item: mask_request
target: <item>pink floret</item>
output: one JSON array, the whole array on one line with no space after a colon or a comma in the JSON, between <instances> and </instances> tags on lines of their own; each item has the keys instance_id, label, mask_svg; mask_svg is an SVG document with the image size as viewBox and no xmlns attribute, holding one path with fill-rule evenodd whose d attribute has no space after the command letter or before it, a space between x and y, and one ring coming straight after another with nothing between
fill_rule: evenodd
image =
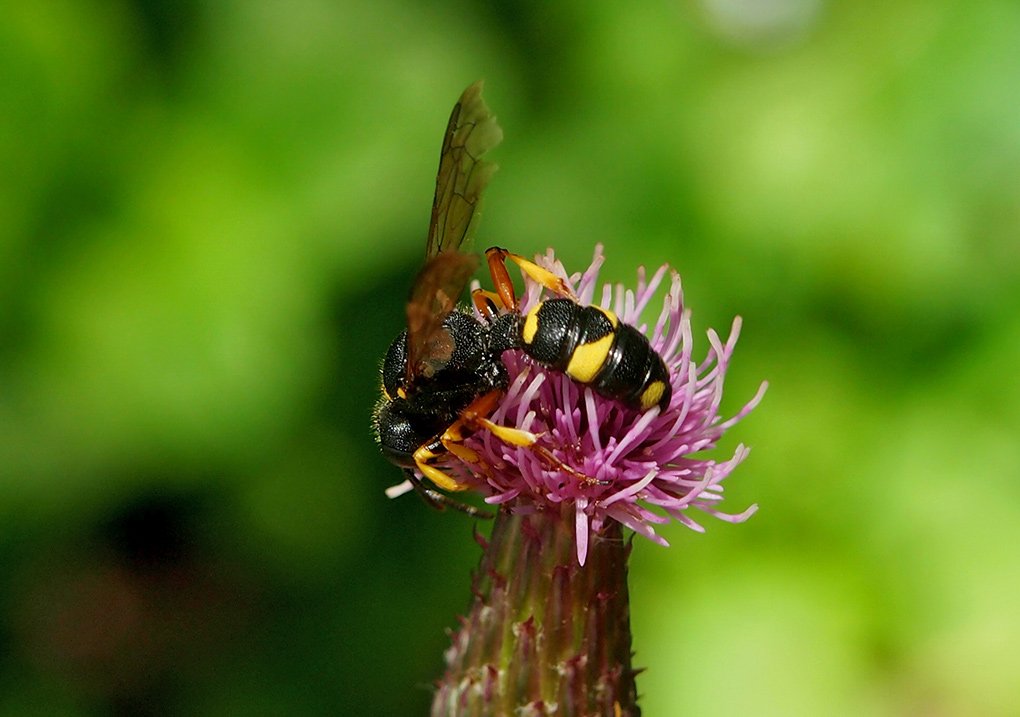
<instances>
[{"instance_id":1,"label":"pink floret","mask_svg":"<svg viewBox=\"0 0 1020 717\"><path fill-rule=\"evenodd\" d=\"M689 311L684 308L679 274L673 271L660 315L650 330L641 317L667 275L668 267L661 267L649 280L640 268L636 290L597 282L603 260L602 247L597 246L592 264L583 274L567 275L551 250L536 262L567 279L582 303L603 306L646 334L670 371L673 394L670 405L660 413L657 407L643 413L600 395L566 376L533 361L519 350L502 355L512 381L492 421L540 434L540 443L565 464L595 481L585 481L551 465L532 449L508 445L485 431L468 438L467 445L480 454L487 469L471 471L471 466L454 461L445 468L483 493L486 502L517 512L572 508L575 514L577 557L584 565L590 535L599 533L608 519L616 521L658 544L668 545L653 527L674 520L702 533L704 529L687 511L690 507L730 522L743 522L756 511L756 504L735 515L720 512L724 479L746 458L750 449L740 444L730 458L721 462L703 457L703 452L715 447L723 433L753 410L765 393L766 382L737 414L725 420L719 413L725 375L740 331L740 318L735 319L726 342L710 329L708 354L699 364L693 360ZM519 308L523 314L548 294L542 287L528 280Z\"/></svg>"}]
</instances>

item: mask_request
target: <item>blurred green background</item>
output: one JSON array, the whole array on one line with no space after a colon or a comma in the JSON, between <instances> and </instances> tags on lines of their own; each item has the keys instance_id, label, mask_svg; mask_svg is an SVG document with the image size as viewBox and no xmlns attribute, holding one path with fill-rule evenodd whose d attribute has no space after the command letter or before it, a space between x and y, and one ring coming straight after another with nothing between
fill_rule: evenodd
<instances>
[{"instance_id":1,"label":"blurred green background","mask_svg":"<svg viewBox=\"0 0 1020 717\"><path fill-rule=\"evenodd\" d=\"M97 4L67 1L3 6L0 32L0 714L424 714L455 616L468 606L468 576L479 555L469 518L430 511L411 495L391 502L381 492L401 476L378 456L369 429L380 355L400 327L403 298L422 255L440 141L450 108L463 88L479 77L506 132L478 241L532 253L553 245L571 269L585 267L596 241L606 244L608 278L631 281L636 265L669 262L681 270L702 356L705 329L745 320L723 407L732 414L766 377L772 386L762 406L726 439L755 449L727 484L734 513L757 501L762 510L742 527L706 519L707 536L668 526L669 550L638 540L632 561L633 625L646 715L1012 715L1020 711L1020 287L1020 5L1013 0L860 3L813 0L502 3L126 1Z\"/></svg>"}]
</instances>

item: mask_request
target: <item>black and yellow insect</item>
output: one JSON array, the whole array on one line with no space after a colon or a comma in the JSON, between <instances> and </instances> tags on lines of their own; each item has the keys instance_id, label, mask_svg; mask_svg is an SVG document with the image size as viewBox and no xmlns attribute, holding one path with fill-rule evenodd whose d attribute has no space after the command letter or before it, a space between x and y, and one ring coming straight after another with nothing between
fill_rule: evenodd
<instances>
[{"instance_id":1,"label":"black and yellow insect","mask_svg":"<svg viewBox=\"0 0 1020 717\"><path fill-rule=\"evenodd\" d=\"M580 383L589 385L598 393L643 411L656 406L663 410L669 403L672 395L668 372L662 359L652 348L647 338L634 327L620 322L614 313L599 307L581 305L567 298L555 298L537 304L525 317L521 330L521 348L535 360L563 372Z\"/></svg>"},{"instance_id":2,"label":"black and yellow insect","mask_svg":"<svg viewBox=\"0 0 1020 717\"><path fill-rule=\"evenodd\" d=\"M433 505L449 504L472 513L479 512L421 484L416 470L444 491L458 491L468 487L437 466L450 454L483 470L479 456L463 443L475 431L486 430L507 443L530 448L551 465L582 480L593 481L562 462L530 432L497 424L490 420L510 381L501 357L505 351L520 350L538 362L563 373L600 394L642 412L668 406L672 395L668 370L645 336L604 308L581 305L563 279L527 259L495 247L485 252L495 291L472 291L472 301L482 320L456 306L478 263L476 256L459 251L468 243L478 220L482 193L496 168L481 157L502 140L502 131L481 97L481 82L467 88L452 111L444 139L426 248L426 264L416 278L407 305L407 327L389 347L382 367L383 395L374 414L374 429L384 457L403 469L417 491ZM507 259L556 295L521 315L506 266Z\"/></svg>"}]
</instances>

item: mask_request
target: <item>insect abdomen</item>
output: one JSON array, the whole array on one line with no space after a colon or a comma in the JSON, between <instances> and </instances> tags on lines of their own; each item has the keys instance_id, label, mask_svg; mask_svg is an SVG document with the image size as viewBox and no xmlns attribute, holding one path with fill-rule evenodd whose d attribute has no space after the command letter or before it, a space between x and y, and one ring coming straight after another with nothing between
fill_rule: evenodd
<instances>
[{"instance_id":1,"label":"insect abdomen","mask_svg":"<svg viewBox=\"0 0 1020 717\"><path fill-rule=\"evenodd\" d=\"M634 327L620 322L613 312L594 306L583 306L569 299L559 298L538 303L525 317L521 329L521 348L535 360L561 371L580 383L590 386L600 394L644 411L657 405L665 409L672 395L668 371L662 359L652 348L647 338Z\"/></svg>"}]
</instances>

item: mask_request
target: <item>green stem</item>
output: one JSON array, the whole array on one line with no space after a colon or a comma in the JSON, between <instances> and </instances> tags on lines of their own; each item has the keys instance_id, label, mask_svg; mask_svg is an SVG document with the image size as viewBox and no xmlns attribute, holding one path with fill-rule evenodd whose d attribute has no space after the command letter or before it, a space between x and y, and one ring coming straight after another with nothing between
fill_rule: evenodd
<instances>
[{"instance_id":1,"label":"green stem","mask_svg":"<svg viewBox=\"0 0 1020 717\"><path fill-rule=\"evenodd\" d=\"M573 511L560 513L544 512L521 516L502 511L495 520L492 535L473 580L474 600L446 655L447 671L439 682L432 708L432 717L575 715L639 717L631 654L627 562L631 544L623 539L620 526L611 520L604 531L591 537L585 567L577 564Z\"/></svg>"}]
</instances>

